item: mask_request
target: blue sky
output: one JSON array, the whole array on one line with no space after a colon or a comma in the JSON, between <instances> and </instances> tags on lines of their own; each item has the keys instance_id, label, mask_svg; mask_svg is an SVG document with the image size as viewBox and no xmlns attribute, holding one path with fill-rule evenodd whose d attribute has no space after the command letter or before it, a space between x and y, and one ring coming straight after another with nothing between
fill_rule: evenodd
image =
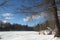
<instances>
[{"instance_id":1,"label":"blue sky","mask_svg":"<svg viewBox=\"0 0 60 40\"><path fill-rule=\"evenodd\" d=\"M22 0L11 0L7 2L5 6L0 6L0 20L2 20L3 22L10 22L12 25L14 23L22 24L23 25L35 26L36 24L38 24L38 23L43 23L44 21L46 21L46 18L45 17L41 17L39 16L39 19L38 16L37 17L38 19L34 18L33 22L32 20L31 21L28 21L28 22L23 20L25 18L26 21L26 18L28 18L29 17L30 18L31 14L28 13L25 13L23 14L23 13L19 13L17 12L16 8L18 8L18 7L22 7L23 4L24 6L29 7L34 5L36 4L43 1L43 0L35 0L35 2L33 3L31 2L32 0L25 0L24 3L22 3ZM0 0L0 5L1 3L4 2L3 0ZM10 6L13 5L13 6ZM27 19L27 20L29 20ZM20 10L21 11L21 10Z\"/></svg>"}]
</instances>

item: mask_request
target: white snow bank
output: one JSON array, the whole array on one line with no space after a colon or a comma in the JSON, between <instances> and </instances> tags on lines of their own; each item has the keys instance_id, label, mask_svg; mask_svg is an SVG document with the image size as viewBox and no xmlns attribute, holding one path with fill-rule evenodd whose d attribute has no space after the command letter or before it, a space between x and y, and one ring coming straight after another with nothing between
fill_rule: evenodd
<instances>
[{"instance_id":1,"label":"white snow bank","mask_svg":"<svg viewBox=\"0 0 60 40\"><path fill-rule=\"evenodd\" d=\"M0 32L0 35L1 39L0 40L57 40L57 38L54 38L54 35L39 35L38 32L30 31L12 31L8 32Z\"/></svg>"}]
</instances>

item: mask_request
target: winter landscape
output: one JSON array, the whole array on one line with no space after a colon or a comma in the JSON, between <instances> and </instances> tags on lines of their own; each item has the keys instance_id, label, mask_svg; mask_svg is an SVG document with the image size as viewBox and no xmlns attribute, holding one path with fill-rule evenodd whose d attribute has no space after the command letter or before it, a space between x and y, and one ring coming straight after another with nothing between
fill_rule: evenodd
<instances>
[{"instance_id":1,"label":"winter landscape","mask_svg":"<svg viewBox=\"0 0 60 40\"><path fill-rule=\"evenodd\" d=\"M60 0L0 0L0 40L60 40Z\"/></svg>"}]
</instances>

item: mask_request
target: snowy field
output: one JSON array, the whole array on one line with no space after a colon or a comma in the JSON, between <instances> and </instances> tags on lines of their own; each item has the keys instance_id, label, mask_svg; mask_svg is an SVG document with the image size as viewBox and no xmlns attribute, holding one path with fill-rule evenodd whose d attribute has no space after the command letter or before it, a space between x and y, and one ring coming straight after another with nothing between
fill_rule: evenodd
<instances>
[{"instance_id":1,"label":"snowy field","mask_svg":"<svg viewBox=\"0 0 60 40\"><path fill-rule=\"evenodd\" d=\"M54 35L39 35L38 32L30 31L8 31L4 32L0 32L0 40L60 40L55 38L54 39Z\"/></svg>"}]
</instances>

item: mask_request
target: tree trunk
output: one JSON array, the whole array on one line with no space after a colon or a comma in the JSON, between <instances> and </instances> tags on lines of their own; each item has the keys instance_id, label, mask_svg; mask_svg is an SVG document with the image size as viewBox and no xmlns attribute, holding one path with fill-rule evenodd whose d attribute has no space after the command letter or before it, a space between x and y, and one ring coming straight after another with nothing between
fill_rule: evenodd
<instances>
[{"instance_id":1,"label":"tree trunk","mask_svg":"<svg viewBox=\"0 0 60 40\"><path fill-rule=\"evenodd\" d=\"M56 29L56 32L55 37L60 37L60 30L59 21L57 12L57 8L56 5L55 0L52 0L51 2L53 11L55 22L57 31Z\"/></svg>"}]
</instances>

